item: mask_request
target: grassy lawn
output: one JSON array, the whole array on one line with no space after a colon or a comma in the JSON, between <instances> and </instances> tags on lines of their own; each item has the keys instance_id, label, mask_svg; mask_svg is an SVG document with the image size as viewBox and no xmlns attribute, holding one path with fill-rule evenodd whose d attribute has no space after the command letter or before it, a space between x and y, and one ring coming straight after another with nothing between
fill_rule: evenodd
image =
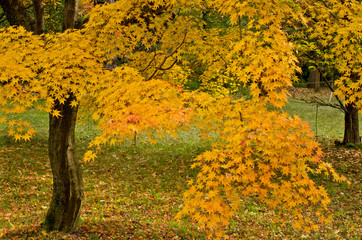
<instances>
[{"instance_id":1,"label":"grassy lawn","mask_svg":"<svg viewBox=\"0 0 362 240\"><path fill-rule=\"evenodd\" d=\"M34 111L26 114L26 118L32 119L38 132L34 139L30 142L15 143L11 138L7 137L0 124L0 239L7 239L205 239L205 233L188 221L177 223L173 218L182 205L182 194L186 188L186 182L195 177L196 172L189 169L192 159L210 147L210 143L200 141L197 129L187 132L181 132L178 140L168 136L155 145L142 142L142 136L138 141L136 147L131 140L118 147L107 147L102 150L97 160L92 162L82 163L85 188L85 198L81 218L81 227L79 232L68 234L54 232L47 233L38 228L45 215L51 195L52 178L47 155L47 115ZM343 113L323 106L318 108L318 123L316 127L316 106L307 104L299 100L291 99L285 110L292 114L300 115L302 119L308 121L314 133L318 128L318 137L323 140L326 161L331 162L338 172L345 175L351 182L350 186L333 182L328 177L317 177L313 180L324 185L330 194L332 201L329 211L335 215L331 226L322 226L319 231L312 233L303 233L288 227L274 227L271 222L273 212L254 202L246 199L237 217L233 218L229 233L231 239L359 239L362 235L360 224L362 220L361 215L361 164L362 154L360 150L336 148L330 142L343 136ZM81 157L91 139L97 132L92 122L85 121L77 126L77 136L78 156Z\"/></svg>"},{"instance_id":2,"label":"grassy lawn","mask_svg":"<svg viewBox=\"0 0 362 240\"><path fill-rule=\"evenodd\" d=\"M343 136L344 132L344 114L342 111L326 106L318 106L314 104L307 104L301 100L291 99L287 105L284 109L291 115L297 115L303 120L308 122L313 133L322 138L329 140L338 139L342 141Z\"/></svg>"}]
</instances>

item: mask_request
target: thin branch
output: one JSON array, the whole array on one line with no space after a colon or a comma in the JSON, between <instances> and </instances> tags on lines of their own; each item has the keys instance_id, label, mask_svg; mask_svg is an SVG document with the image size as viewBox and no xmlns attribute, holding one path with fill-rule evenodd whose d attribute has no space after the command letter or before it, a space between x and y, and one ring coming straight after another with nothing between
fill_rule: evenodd
<instances>
[{"instance_id":1,"label":"thin branch","mask_svg":"<svg viewBox=\"0 0 362 240\"><path fill-rule=\"evenodd\" d=\"M238 17L238 18L239 36L240 40L242 40L242 31L241 20L241 16Z\"/></svg>"},{"instance_id":2,"label":"thin branch","mask_svg":"<svg viewBox=\"0 0 362 240\"><path fill-rule=\"evenodd\" d=\"M225 60L221 54L219 54L221 59L224 61L225 67L226 69L228 66L227 61Z\"/></svg>"},{"instance_id":3,"label":"thin branch","mask_svg":"<svg viewBox=\"0 0 362 240\"><path fill-rule=\"evenodd\" d=\"M3 22L7 21L7 18L4 19L0 21L0 24L2 24ZM1 18L0 18L1 19Z\"/></svg>"},{"instance_id":4,"label":"thin branch","mask_svg":"<svg viewBox=\"0 0 362 240\"><path fill-rule=\"evenodd\" d=\"M145 71L150 67L152 63L155 59L157 55L156 49L154 52L154 56L153 57L146 67L144 69L140 70L140 72L144 72Z\"/></svg>"},{"instance_id":5,"label":"thin branch","mask_svg":"<svg viewBox=\"0 0 362 240\"><path fill-rule=\"evenodd\" d=\"M316 97L315 97L312 99L301 98L293 97L293 99L294 99L305 102L306 103L312 104L316 104L320 106L326 106L334 108L339 110L343 112L345 112L345 111L339 104L335 104L328 102L327 102L320 98Z\"/></svg>"},{"instance_id":6,"label":"thin branch","mask_svg":"<svg viewBox=\"0 0 362 240\"><path fill-rule=\"evenodd\" d=\"M321 73L323 81L326 83L330 90L334 93L335 91L333 87L328 81L319 67L317 65L317 70L321 72L322 74ZM336 99L338 102L341 108L344 112L348 112L348 111L345 106L342 102L337 95L333 94Z\"/></svg>"},{"instance_id":7,"label":"thin branch","mask_svg":"<svg viewBox=\"0 0 362 240\"><path fill-rule=\"evenodd\" d=\"M177 60L176 58L175 60L170 66L166 68L162 68L162 67L159 69L165 71L170 69L176 64Z\"/></svg>"},{"instance_id":8,"label":"thin branch","mask_svg":"<svg viewBox=\"0 0 362 240\"><path fill-rule=\"evenodd\" d=\"M148 81L154 77L157 73L160 69L161 70L163 66L167 60L169 58L175 54L182 46L185 42L189 27L189 23L186 28L184 36L181 42L171 53L167 55L155 70L151 76L147 78L146 82L147 81ZM172 66L174 65L173 63Z\"/></svg>"},{"instance_id":9,"label":"thin branch","mask_svg":"<svg viewBox=\"0 0 362 240\"><path fill-rule=\"evenodd\" d=\"M182 41L179 46L176 47L175 50L168 55L166 56L165 57L163 60L153 73L146 81L148 81L154 77L159 70L161 70L162 67L165 63L167 59L177 52L180 47L184 44L186 38L187 32L187 30Z\"/></svg>"},{"instance_id":10,"label":"thin branch","mask_svg":"<svg viewBox=\"0 0 362 240\"><path fill-rule=\"evenodd\" d=\"M334 104L326 102L320 99L319 100L318 102L317 100L317 104L321 106L326 106L334 108L339 110L343 112L345 112L344 109L343 110L339 104Z\"/></svg>"},{"instance_id":11,"label":"thin branch","mask_svg":"<svg viewBox=\"0 0 362 240\"><path fill-rule=\"evenodd\" d=\"M333 93L335 92L335 90L324 75L323 73L324 73L317 64L316 66L315 64L316 69L321 73L322 79L327 85L328 87L331 91ZM342 110L347 113L348 111L342 102L337 95L333 94L334 96L338 102ZM314 59L314 58L307 53L306 54L309 58Z\"/></svg>"}]
</instances>

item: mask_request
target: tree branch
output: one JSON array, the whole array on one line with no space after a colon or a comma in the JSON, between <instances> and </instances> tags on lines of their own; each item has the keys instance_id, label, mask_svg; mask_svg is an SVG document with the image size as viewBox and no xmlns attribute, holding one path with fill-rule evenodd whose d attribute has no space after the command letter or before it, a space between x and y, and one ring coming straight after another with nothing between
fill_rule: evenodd
<instances>
[{"instance_id":1,"label":"tree branch","mask_svg":"<svg viewBox=\"0 0 362 240\"><path fill-rule=\"evenodd\" d=\"M2 24L4 22L7 21L6 14L4 13L0 17L0 24ZM4 17L5 17L5 18ZM4 18L4 19L3 18Z\"/></svg>"},{"instance_id":2,"label":"tree branch","mask_svg":"<svg viewBox=\"0 0 362 240\"><path fill-rule=\"evenodd\" d=\"M159 69L165 71L170 69L176 64L177 60L176 58L175 60L169 67L165 68L161 68Z\"/></svg>"},{"instance_id":3,"label":"tree branch","mask_svg":"<svg viewBox=\"0 0 362 240\"><path fill-rule=\"evenodd\" d=\"M332 93L336 92L335 91L333 87L328 81L319 67L317 65L318 72L319 70L322 74L321 73L322 77L323 81L324 81L332 92ZM334 96L338 102L340 106L340 107L344 112L348 112L348 111L345 106L342 102L337 95L333 94Z\"/></svg>"},{"instance_id":4,"label":"tree branch","mask_svg":"<svg viewBox=\"0 0 362 240\"><path fill-rule=\"evenodd\" d=\"M228 66L227 61L225 60L221 54L219 54L221 59L224 61L225 67L226 69Z\"/></svg>"},{"instance_id":5,"label":"tree branch","mask_svg":"<svg viewBox=\"0 0 362 240\"><path fill-rule=\"evenodd\" d=\"M314 104L318 104L320 106L326 106L334 108L339 110L343 112L345 112L345 110L339 105L341 104L335 104L328 102L327 102L320 98L316 97L312 98L314 99L299 98L293 97L293 99L294 99L305 102L305 103Z\"/></svg>"},{"instance_id":6,"label":"tree branch","mask_svg":"<svg viewBox=\"0 0 362 240\"><path fill-rule=\"evenodd\" d=\"M335 92L335 90L324 75L323 73L324 73L318 65L315 65L316 69L321 73L322 79L327 85L328 87L331 91L333 93ZM345 106L342 102L337 95L333 94L334 96L338 102L340 106L340 107L344 112L348 112L348 111ZM311 56L307 53L304 53L311 59L313 59L315 58Z\"/></svg>"},{"instance_id":7,"label":"tree branch","mask_svg":"<svg viewBox=\"0 0 362 240\"><path fill-rule=\"evenodd\" d=\"M161 71L163 66L164 65L168 58L169 58L175 54L181 47L185 42L188 31L189 25L188 25L185 31L184 37L183 38L181 42L171 53L167 55L155 70L151 76L147 78L146 82L147 81L148 81L154 77L160 69ZM172 67L176 62L175 62L170 66Z\"/></svg>"},{"instance_id":8,"label":"tree branch","mask_svg":"<svg viewBox=\"0 0 362 240\"><path fill-rule=\"evenodd\" d=\"M157 55L156 49L154 52L154 56L153 57L146 67L143 69L139 71L142 72L143 72L147 70L155 59L155 58Z\"/></svg>"},{"instance_id":9,"label":"tree branch","mask_svg":"<svg viewBox=\"0 0 362 240\"><path fill-rule=\"evenodd\" d=\"M0 17L0 19L1 19L7 15L4 13L2 13Z\"/></svg>"}]
</instances>

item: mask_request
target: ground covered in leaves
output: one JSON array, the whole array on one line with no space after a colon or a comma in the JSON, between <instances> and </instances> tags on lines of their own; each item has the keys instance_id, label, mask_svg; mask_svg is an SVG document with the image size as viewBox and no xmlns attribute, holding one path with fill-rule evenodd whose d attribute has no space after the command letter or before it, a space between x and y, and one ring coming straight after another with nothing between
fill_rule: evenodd
<instances>
[{"instance_id":1,"label":"ground covered in leaves","mask_svg":"<svg viewBox=\"0 0 362 240\"><path fill-rule=\"evenodd\" d=\"M173 218L182 205L182 195L186 188L186 182L195 177L196 172L189 168L193 158L210 147L209 143L199 141L197 130L180 134L179 141L169 137L154 145L142 142L142 137L135 146L132 140L119 147L107 147L102 150L98 159L94 162L82 163L85 191L85 198L81 218L80 231L66 234L55 232L47 233L40 228L41 221L44 219L51 195L52 176L47 156L47 141L46 137L47 115L36 115L39 133L32 142L16 143L5 135L4 131L0 132L0 239L206 239L206 234L190 221L176 222ZM272 222L273 212L258 203L246 200L240 210L240 214L233 219L228 233L231 239L360 239L362 235L361 226L361 185L362 151L358 149L335 147L331 137L321 138L325 153L325 160L332 163L336 170L351 180L351 185L336 183L327 177L314 177L315 181L324 185L328 191L332 201L329 211L335 215L330 226L322 226L317 232L304 233L287 226L275 226ZM88 124L78 126L77 132L79 157L83 154L87 143L97 131ZM291 110L299 107L291 106Z\"/></svg>"}]
</instances>

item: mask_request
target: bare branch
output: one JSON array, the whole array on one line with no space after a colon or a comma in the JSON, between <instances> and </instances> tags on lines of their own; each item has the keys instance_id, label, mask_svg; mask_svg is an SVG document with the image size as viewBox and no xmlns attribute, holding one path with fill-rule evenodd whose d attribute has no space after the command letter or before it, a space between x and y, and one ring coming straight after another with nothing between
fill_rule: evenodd
<instances>
[{"instance_id":1,"label":"bare branch","mask_svg":"<svg viewBox=\"0 0 362 240\"><path fill-rule=\"evenodd\" d=\"M345 112L349 112L348 111L345 106L342 102L337 95L333 94L336 99L337 100L339 104L341 109ZM322 78L325 83L326 83L330 90L334 93L335 91L333 87L329 82L324 75L325 74L322 74ZM318 67L316 68L322 73L321 69Z\"/></svg>"}]
</instances>

